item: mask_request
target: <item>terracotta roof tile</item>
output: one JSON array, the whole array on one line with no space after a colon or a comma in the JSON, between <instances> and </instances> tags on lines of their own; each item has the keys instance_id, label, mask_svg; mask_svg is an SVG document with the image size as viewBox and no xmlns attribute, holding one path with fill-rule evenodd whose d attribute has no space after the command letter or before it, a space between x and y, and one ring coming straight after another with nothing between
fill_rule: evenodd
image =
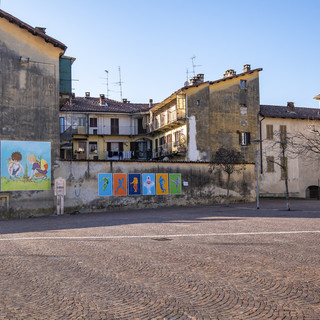
<instances>
[{"instance_id":1,"label":"terracotta roof tile","mask_svg":"<svg viewBox=\"0 0 320 320\"><path fill-rule=\"evenodd\" d=\"M76 97L69 102L62 106L60 110L68 112L70 111L77 112L104 112L127 113L144 112L150 110L149 104L134 103L126 102L127 103L117 101L110 99L104 98L105 105L100 105L100 98L90 97Z\"/></svg>"},{"instance_id":2,"label":"terracotta roof tile","mask_svg":"<svg viewBox=\"0 0 320 320\"><path fill-rule=\"evenodd\" d=\"M309 119L311 120L316 119L320 119L320 109L316 108L314 108L294 107L292 112L287 106L262 105L260 105L260 115L266 117L280 118L299 119Z\"/></svg>"},{"instance_id":3,"label":"terracotta roof tile","mask_svg":"<svg viewBox=\"0 0 320 320\"><path fill-rule=\"evenodd\" d=\"M55 39L40 31L40 29L35 28L29 25L15 17L0 9L0 18L3 18L7 20L11 23L13 23L20 27L20 28L25 29L29 32L35 36L38 36L42 38L47 42L50 43L56 47L58 47L64 50L64 52L67 48L67 46Z\"/></svg>"}]
</instances>

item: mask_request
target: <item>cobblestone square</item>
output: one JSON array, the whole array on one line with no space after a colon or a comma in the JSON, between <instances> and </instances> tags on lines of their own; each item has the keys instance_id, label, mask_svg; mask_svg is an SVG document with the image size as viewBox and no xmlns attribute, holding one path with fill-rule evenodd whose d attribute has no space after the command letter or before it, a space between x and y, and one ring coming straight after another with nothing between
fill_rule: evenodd
<instances>
[{"instance_id":1,"label":"cobblestone square","mask_svg":"<svg viewBox=\"0 0 320 320\"><path fill-rule=\"evenodd\" d=\"M239 204L228 207L218 206L187 208L168 208L43 217L18 220L0 221L0 319L24 320L35 319L94 319L197 319L320 319L320 214L317 201L295 201L291 203L292 211L286 211L283 201L261 201L261 210L256 210L254 204Z\"/></svg>"}]
</instances>

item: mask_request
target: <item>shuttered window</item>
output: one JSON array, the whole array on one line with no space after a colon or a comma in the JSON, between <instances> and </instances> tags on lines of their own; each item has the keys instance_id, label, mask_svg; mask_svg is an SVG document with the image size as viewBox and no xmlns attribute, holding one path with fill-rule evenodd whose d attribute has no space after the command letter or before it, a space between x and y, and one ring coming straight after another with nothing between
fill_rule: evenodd
<instances>
[{"instance_id":1,"label":"shuttered window","mask_svg":"<svg viewBox=\"0 0 320 320\"><path fill-rule=\"evenodd\" d=\"M281 180L285 180L287 170L288 170L287 162L287 158L285 157L283 158L282 156L281 161Z\"/></svg>"},{"instance_id":2,"label":"shuttered window","mask_svg":"<svg viewBox=\"0 0 320 320\"><path fill-rule=\"evenodd\" d=\"M266 125L266 139L271 140L273 140L273 125Z\"/></svg>"},{"instance_id":3,"label":"shuttered window","mask_svg":"<svg viewBox=\"0 0 320 320\"><path fill-rule=\"evenodd\" d=\"M274 157L272 156L268 156L266 157L267 161L267 172L274 172Z\"/></svg>"}]
</instances>

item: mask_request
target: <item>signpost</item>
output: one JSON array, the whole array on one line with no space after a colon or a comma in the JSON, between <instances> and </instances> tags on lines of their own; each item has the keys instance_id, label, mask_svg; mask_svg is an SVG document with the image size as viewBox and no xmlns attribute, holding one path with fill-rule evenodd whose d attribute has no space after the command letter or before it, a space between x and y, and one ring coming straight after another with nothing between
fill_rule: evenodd
<instances>
[{"instance_id":1,"label":"signpost","mask_svg":"<svg viewBox=\"0 0 320 320\"><path fill-rule=\"evenodd\" d=\"M66 180L60 177L56 179L55 178L54 189L54 194L57 198L57 215L62 215L64 212L64 197L66 194Z\"/></svg>"}]
</instances>

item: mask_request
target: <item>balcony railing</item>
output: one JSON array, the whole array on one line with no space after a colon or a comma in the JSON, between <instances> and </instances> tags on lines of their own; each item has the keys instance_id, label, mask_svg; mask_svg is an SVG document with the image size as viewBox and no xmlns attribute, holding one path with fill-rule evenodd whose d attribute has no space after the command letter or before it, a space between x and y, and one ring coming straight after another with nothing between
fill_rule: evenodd
<instances>
[{"instance_id":1,"label":"balcony railing","mask_svg":"<svg viewBox=\"0 0 320 320\"><path fill-rule=\"evenodd\" d=\"M74 125L63 128L60 128L62 133L71 129L72 135L78 135L76 134L83 135L134 135L145 134L149 132L149 130L143 128L139 128L135 126L121 126L117 127L107 126L89 127L85 126Z\"/></svg>"},{"instance_id":2,"label":"balcony railing","mask_svg":"<svg viewBox=\"0 0 320 320\"><path fill-rule=\"evenodd\" d=\"M168 144L160 145L160 146L157 151L154 151L153 154L153 158L163 158L167 156L179 155L183 155L186 153L186 149L185 145L178 142L176 142L172 144Z\"/></svg>"},{"instance_id":3,"label":"balcony railing","mask_svg":"<svg viewBox=\"0 0 320 320\"><path fill-rule=\"evenodd\" d=\"M120 151L116 152L112 151L103 151L99 152L86 154L84 153L75 152L73 158L77 160L131 160L151 160L153 156L152 152L148 151L145 152L141 151Z\"/></svg>"},{"instance_id":4,"label":"balcony railing","mask_svg":"<svg viewBox=\"0 0 320 320\"><path fill-rule=\"evenodd\" d=\"M183 120L185 117L185 113L184 111L180 111L179 113L176 111L177 110L169 112L160 114L160 116L155 117L153 121L153 126L155 131L156 130L162 127L175 123L175 122Z\"/></svg>"}]
</instances>

